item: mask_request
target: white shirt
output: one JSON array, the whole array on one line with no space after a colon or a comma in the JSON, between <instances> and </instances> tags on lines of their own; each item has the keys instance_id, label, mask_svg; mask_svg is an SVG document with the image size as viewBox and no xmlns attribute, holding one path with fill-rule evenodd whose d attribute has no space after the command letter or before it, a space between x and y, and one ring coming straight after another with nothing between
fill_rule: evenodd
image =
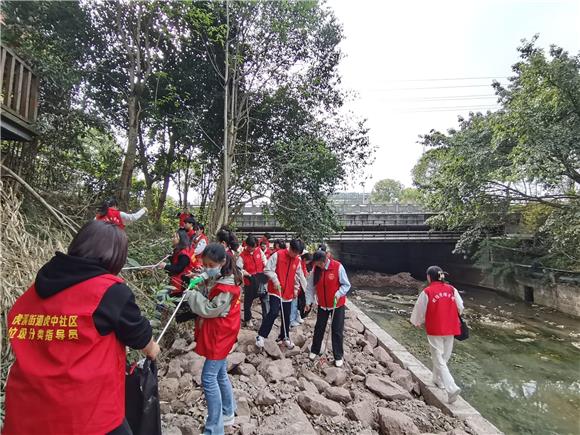
<instances>
[{"instance_id":1,"label":"white shirt","mask_svg":"<svg viewBox=\"0 0 580 435\"><path fill-rule=\"evenodd\" d=\"M347 295L351 287L351 285L345 270L344 266L340 263L339 270L339 280L340 286L337 291L335 296L339 298ZM314 268L309 276L305 294L306 296L306 304L309 305L314 303L318 303L316 295L315 286L313 281L314 277ZM325 265L325 270L328 270L330 263L330 259L327 259ZM330 310L333 308L329 308Z\"/></svg>"},{"instance_id":2,"label":"white shirt","mask_svg":"<svg viewBox=\"0 0 580 435\"><path fill-rule=\"evenodd\" d=\"M201 255L206 247L207 245L207 243L206 238L200 238L197 242L196 249L195 247L194 254L197 256Z\"/></svg>"},{"instance_id":3,"label":"white shirt","mask_svg":"<svg viewBox=\"0 0 580 435\"><path fill-rule=\"evenodd\" d=\"M412 312L410 320L413 325L419 327L425 323L425 318L427 307L429 301L428 297L424 291L422 291L417 300ZM456 288L454 288L454 298L460 315L464 309L463 301Z\"/></svg>"},{"instance_id":4,"label":"white shirt","mask_svg":"<svg viewBox=\"0 0 580 435\"><path fill-rule=\"evenodd\" d=\"M276 273L277 260L278 256L276 252L268 260L264 272L273 283L275 286L280 285L278 277ZM298 266L296 271L294 292L297 292L301 286L306 289L307 285L306 279L303 273L301 263L301 259L299 258ZM294 299L285 300L287 299L282 299L282 301L287 302L291 301ZM277 295L272 295L277 297Z\"/></svg>"}]
</instances>

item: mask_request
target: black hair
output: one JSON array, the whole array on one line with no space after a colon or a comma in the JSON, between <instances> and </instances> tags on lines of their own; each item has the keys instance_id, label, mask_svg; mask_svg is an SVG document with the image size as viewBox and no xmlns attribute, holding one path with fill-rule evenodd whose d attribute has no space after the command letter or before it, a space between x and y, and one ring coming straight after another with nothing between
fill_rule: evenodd
<instances>
[{"instance_id":1,"label":"black hair","mask_svg":"<svg viewBox=\"0 0 580 435\"><path fill-rule=\"evenodd\" d=\"M434 266L431 266L427 269L426 273L430 278L432 282L437 281L445 282L445 278L448 274L448 273L442 270L439 266L433 265Z\"/></svg>"},{"instance_id":2,"label":"black hair","mask_svg":"<svg viewBox=\"0 0 580 435\"><path fill-rule=\"evenodd\" d=\"M195 219L191 216L187 217L184 221L185 223L189 223L193 225L196 225L196 223Z\"/></svg>"},{"instance_id":3,"label":"black hair","mask_svg":"<svg viewBox=\"0 0 580 435\"><path fill-rule=\"evenodd\" d=\"M101 216L105 216L107 213L109 208L112 207L117 207L118 203L116 199L114 198L109 198L102 203L98 210L98 214Z\"/></svg>"},{"instance_id":4,"label":"black hair","mask_svg":"<svg viewBox=\"0 0 580 435\"><path fill-rule=\"evenodd\" d=\"M178 253L182 250L185 249L189 249L191 246L191 241L188 235L186 230L179 228L176 233L178 236L179 240L178 244L174 247L174 253Z\"/></svg>"},{"instance_id":5,"label":"black hair","mask_svg":"<svg viewBox=\"0 0 580 435\"><path fill-rule=\"evenodd\" d=\"M326 261L327 257L326 252L323 250L317 250L312 256L312 262ZM316 285L319 281L322 275L322 271L319 267L315 267L314 270L313 280L313 284Z\"/></svg>"},{"instance_id":6,"label":"black hair","mask_svg":"<svg viewBox=\"0 0 580 435\"><path fill-rule=\"evenodd\" d=\"M126 263L128 247L128 239L126 233L116 225L109 222L93 220L84 225L74 237L68 248L68 255L77 257L97 259L111 274L117 275Z\"/></svg>"},{"instance_id":7,"label":"black hair","mask_svg":"<svg viewBox=\"0 0 580 435\"><path fill-rule=\"evenodd\" d=\"M278 239L273 242L275 248L277 245L278 249L286 249L286 242L280 239Z\"/></svg>"},{"instance_id":8,"label":"black hair","mask_svg":"<svg viewBox=\"0 0 580 435\"><path fill-rule=\"evenodd\" d=\"M269 240L271 239L271 234L267 232L265 233L264 233L263 237Z\"/></svg>"},{"instance_id":9,"label":"black hair","mask_svg":"<svg viewBox=\"0 0 580 435\"><path fill-rule=\"evenodd\" d=\"M299 239L292 239L290 242L290 248L291 250L300 254L304 251L304 247L305 247L304 243Z\"/></svg>"},{"instance_id":10,"label":"black hair","mask_svg":"<svg viewBox=\"0 0 580 435\"><path fill-rule=\"evenodd\" d=\"M313 255L310 253L308 252L301 255L301 260L305 262L309 262L313 260Z\"/></svg>"},{"instance_id":11,"label":"black hair","mask_svg":"<svg viewBox=\"0 0 580 435\"><path fill-rule=\"evenodd\" d=\"M216 240L220 243L225 243L232 251L236 251L239 247L239 243L234 233L226 227L222 227L216 235Z\"/></svg>"},{"instance_id":12,"label":"black hair","mask_svg":"<svg viewBox=\"0 0 580 435\"><path fill-rule=\"evenodd\" d=\"M235 266L233 257L227 254L223 245L219 243L210 243L204 250L202 254L202 258L206 258L217 263L224 262L220 272L221 277L233 275L235 285L242 285L243 279L240 270Z\"/></svg>"},{"instance_id":13,"label":"black hair","mask_svg":"<svg viewBox=\"0 0 580 435\"><path fill-rule=\"evenodd\" d=\"M205 230L205 228L204 224L200 223L197 224L199 229L203 231Z\"/></svg>"},{"instance_id":14,"label":"black hair","mask_svg":"<svg viewBox=\"0 0 580 435\"><path fill-rule=\"evenodd\" d=\"M252 248L254 248L257 246L258 242L256 238L252 235L248 235L245 241L246 245Z\"/></svg>"}]
</instances>

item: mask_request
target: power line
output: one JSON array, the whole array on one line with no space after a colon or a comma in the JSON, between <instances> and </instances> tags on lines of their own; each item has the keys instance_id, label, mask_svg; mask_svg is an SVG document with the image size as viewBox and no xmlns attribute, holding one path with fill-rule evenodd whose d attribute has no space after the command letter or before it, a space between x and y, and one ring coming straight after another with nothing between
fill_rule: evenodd
<instances>
[{"instance_id":1,"label":"power line","mask_svg":"<svg viewBox=\"0 0 580 435\"><path fill-rule=\"evenodd\" d=\"M432 81L453 81L458 80L456 81L467 80L477 80L500 79L505 79L509 77L505 76L488 76L486 77L469 77L447 78L439 78L417 79L401 79L387 80L387 82L411 82Z\"/></svg>"}]
</instances>

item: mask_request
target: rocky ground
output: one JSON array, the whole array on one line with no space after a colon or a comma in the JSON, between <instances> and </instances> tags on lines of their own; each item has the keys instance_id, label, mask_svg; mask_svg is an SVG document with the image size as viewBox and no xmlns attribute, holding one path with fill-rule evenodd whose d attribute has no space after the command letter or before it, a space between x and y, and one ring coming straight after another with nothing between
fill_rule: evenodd
<instances>
[{"instance_id":1,"label":"rocky ground","mask_svg":"<svg viewBox=\"0 0 580 435\"><path fill-rule=\"evenodd\" d=\"M407 435L431 433L460 435L471 432L462 422L444 414L437 408L425 404L419 395L419 389L408 371L396 364L385 350L377 345L377 340L348 309L345 324L345 365L341 368L334 367L332 357L312 362L308 358L315 317L310 315L302 325L291 330L291 336L297 347L289 350L270 339L266 340L265 348L261 353L255 346L256 330L242 329L233 352L228 357L228 367L237 403L236 424L225 432L232 434L280 435L301 434L396 434ZM168 354L168 363L161 368L159 384L164 435L190 435L202 433L206 410L200 379L204 359L192 351L195 345L189 337L182 337L175 340ZM270 336L277 337L276 325ZM258 324L260 314L254 313Z\"/></svg>"}]
</instances>

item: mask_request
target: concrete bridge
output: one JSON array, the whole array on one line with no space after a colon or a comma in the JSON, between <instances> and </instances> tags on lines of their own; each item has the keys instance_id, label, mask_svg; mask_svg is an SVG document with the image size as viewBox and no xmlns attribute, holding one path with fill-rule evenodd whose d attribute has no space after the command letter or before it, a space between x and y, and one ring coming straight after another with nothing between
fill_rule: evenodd
<instances>
[{"instance_id":1,"label":"concrete bridge","mask_svg":"<svg viewBox=\"0 0 580 435\"><path fill-rule=\"evenodd\" d=\"M335 256L351 269L367 269L390 273L405 271L422 278L427 267L433 264L465 264L463 257L452 254L460 233L437 231L432 230L425 221L434 214L413 205L398 205L346 204L336 206L343 231L329 236L325 241ZM246 207L235 222L238 233L260 235L268 231L274 239L289 240L294 236L272 218L264 215L260 207Z\"/></svg>"}]
</instances>

